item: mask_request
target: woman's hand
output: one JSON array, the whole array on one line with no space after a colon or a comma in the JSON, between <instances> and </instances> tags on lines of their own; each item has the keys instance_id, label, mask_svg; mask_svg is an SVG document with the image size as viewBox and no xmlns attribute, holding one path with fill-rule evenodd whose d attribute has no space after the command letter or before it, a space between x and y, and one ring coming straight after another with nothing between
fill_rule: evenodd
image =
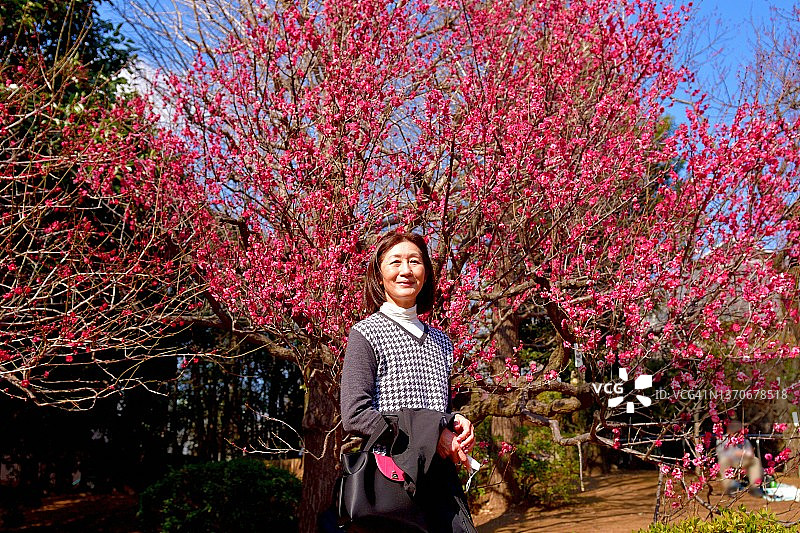
<instances>
[{"instance_id":1,"label":"woman's hand","mask_svg":"<svg viewBox=\"0 0 800 533\"><path fill-rule=\"evenodd\" d=\"M471 422L461 414L456 414L454 418L453 424L455 431L456 437L459 441L461 450L466 454L470 453L475 443L474 428Z\"/></svg>"},{"instance_id":2,"label":"woman's hand","mask_svg":"<svg viewBox=\"0 0 800 533\"><path fill-rule=\"evenodd\" d=\"M446 428L441 432L437 445L437 453L443 458L450 458L456 465L461 464L468 468L469 466L469 462L466 453L463 451L462 446L455 433Z\"/></svg>"}]
</instances>

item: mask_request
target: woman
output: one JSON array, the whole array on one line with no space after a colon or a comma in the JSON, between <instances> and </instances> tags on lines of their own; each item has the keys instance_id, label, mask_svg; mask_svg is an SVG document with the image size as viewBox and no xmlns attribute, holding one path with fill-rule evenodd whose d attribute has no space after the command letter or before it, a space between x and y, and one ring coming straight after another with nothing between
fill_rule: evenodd
<instances>
[{"instance_id":1,"label":"woman","mask_svg":"<svg viewBox=\"0 0 800 533\"><path fill-rule=\"evenodd\" d=\"M404 408L450 412L449 376L452 364L453 344L442 331L421 322L417 315L432 310L435 282L432 266L425 241L421 236L409 232L386 235L378 243L367 269L364 291L366 305L374 313L355 325L349 334L342 375L341 392L343 430L366 437L385 424L382 413L395 412ZM430 532L475 531L465 504L466 500L457 477L456 465L469 466L467 455L475 443L473 425L459 413L452 418L452 426L441 430L426 481L428 487L423 508Z\"/></svg>"}]
</instances>

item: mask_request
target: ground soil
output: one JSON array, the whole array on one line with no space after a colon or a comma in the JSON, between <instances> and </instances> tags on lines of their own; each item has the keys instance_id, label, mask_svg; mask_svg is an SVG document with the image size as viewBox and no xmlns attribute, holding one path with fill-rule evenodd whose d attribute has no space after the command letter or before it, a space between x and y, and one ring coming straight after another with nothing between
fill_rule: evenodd
<instances>
[{"instance_id":1,"label":"ground soil","mask_svg":"<svg viewBox=\"0 0 800 533\"><path fill-rule=\"evenodd\" d=\"M499 516L488 513L478 513L475 518L479 533L511 533L535 531L562 532L578 532L627 533L648 527L653 521L658 475L654 470L644 472L620 473L588 479L583 493L579 493L572 504L554 509L530 508L514 508ZM745 492L732 497L723 496L719 483L711 483L711 495L706 491L701 493L702 499L708 503L737 507L743 504L748 510L768 509L777 515L780 520L787 522L800 521L800 502L778 502L770 503L763 499L754 497ZM692 516L708 517L708 510L698 504L687 507L672 518L679 520ZM800 487L800 478L784 478L779 481ZM662 515L673 510L661 508Z\"/></svg>"},{"instance_id":2,"label":"ground soil","mask_svg":"<svg viewBox=\"0 0 800 533\"><path fill-rule=\"evenodd\" d=\"M515 508L499 516L495 513L478 513L475 517L479 533L518 533L531 531L627 533L648 527L653 518L658 473L653 471L621 473L586 479L585 492L577 494L573 504L553 509L533 508ZM132 493L115 493L104 495L78 493L66 496L52 496L43 498L41 507L24 510L24 526L16 528L0 528L0 531L31 533L82 532L132 533L140 531L135 516L139 499ZM704 501L735 507L742 505L751 510L766 508L773 512L783 521L790 522L800 521L800 502L778 502L774 503L742 493L735 498L723 497L718 483L712 483L710 495L707 491L701 494ZM708 517L708 511L697 503L687 507L673 518L677 520L692 516ZM781 478L780 481L800 487L800 478ZM662 513L669 511L662 508Z\"/></svg>"},{"instance_id":3,"label":"ground soil","mask_svg":"<svg viewBox=\"0 0 800 533\"><path fill-rule=\"evenodd\" d=\"M47 533L87 533L91 532L106 533L132 533L140 531L136 518L138 507L138 497L131 491L105 494L76 493L71 495L49 496L42 498L41 506L24 510L24 520L18 528L0 527L1 532Z\"/></svg>"}]
</instances>

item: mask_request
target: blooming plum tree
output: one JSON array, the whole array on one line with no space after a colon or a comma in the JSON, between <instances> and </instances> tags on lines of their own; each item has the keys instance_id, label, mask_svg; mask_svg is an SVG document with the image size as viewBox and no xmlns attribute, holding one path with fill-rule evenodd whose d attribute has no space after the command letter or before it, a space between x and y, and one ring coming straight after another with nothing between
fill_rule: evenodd
<instances>
[{"instance_id":1,"label":"blooming plum tree","mask_svg":"<svg viewBox=\"0 0 800 533\"><path fill-rule=\"evenodd\" d=\"M302 431L305 456L301 531L313 531L316 513L328 504L342 436L337 423L338 376L348 328L362 315L360 287L371 244L384 232L402 229L424 233L433 251L439 299L428 320L446 328L456 344L457 386L472 393L464 411L473 417L521 417L550 428L559 443L599 442L669 466L670 472L699 467L701 483L713 477L712 445L695 431L707 420L718 434L731 403L684 404L677 411L623 442L625 423L590 383L611 380L611 369L628 368L631 376L655 372L658 387L728 390L740 380L752 388L775 387L765 365L797 356L797 349L776 334L797 320L797 281L788 268L798 260L798 123L772 115L755 101L742 105L731 124L714 126L705 119L702 94L675 129L664 120L677 85L690 76L672 60L673 43L690 11L641 0L558 1L499 3L360 0L348 2L244 2L226 7L184 36L197 52L186 70L168 72L165 100L174 133L153 137L176 150L173 160L197 184L164 189L151 184L147 164L122 172L172 206L195 215L184 244L191 248L191 270L219 326L300 367L307 397ZM560 342L548 359L528 369L519 360L518 323L528 316L549 321ZM582 435L562 437L559 416L593 408L592 426ZM688 438L694 455L675 460L659 451L658 442ZM190 320L189 309L171 299L165 318ZM120 153L119 136L98 137L96 147ZM197 14L213 14L220 3L191 2ZM155 227L170 234L175 219L163 216ZM560 392L556 400L539 400L541 392ZM181 293L164 285L163 298ZM573 366L574 381L560 379Z\"/></svg>"},{"instance_id":2,"label":"blooming plum tree","mask_svg":"<svg viewBox=\"0 0 800 533\"><path fill-rule=\"evenodd\" d=\"M188 313L200 300L187 252L193 235L185 215L207 204L190 204L186 190L177 195L174 189L194 183L183 172L189 155L176 149L177 139L155 129L145 99L126 97L115 103L118 83L110 80L113 70L123 67L128 52L93 17L91 1L64 7L52 2L36 8L54 16L66 17L76 28L58 25L62 32L46 31L52 19L42 20L32 6L18 5L7 12L11 41L4 38L0 116L0 248L0 389L7 395L70 408L89 408L98 398L150 379L139 367L154 351L180 353L182 346L167 347L166 334L179 326L179 315ZM91 63L98 54L107 60L101 64ZM14 12L23 19L14 25ZM102 48L92 52L88 43Z\"/></svg>"},{"instance_id":3,"label":"blooming plum tree","mask_svg":"<svg viewBox=\"0 0 800 533\"><path fill-rule=\"evenodd\" d=\"M202 48L189 72L171 75L171 98L182 133L200 153L196 166L220 214L241 229L238 241L211 242L197 253L215 297L243 331L265 332L280 355L298 362L306 377L308 408L304 422L307 479L304 498L309 510L322 507L329 483L312 484L335 469L335 403L339 362L347 329L360 315L359 288L369 244L382 232L403 228L424 232L434 250L441 298L430 319L447 327L456 341L463 372L458 383L476 393L466 410L475 417L527 415L533 422L552 426L555 439L567 445L594 440L620 447L612 414L584 379L571 384L554 378L573 362L573 346L580 346L586 376L599 381L612 365L674 377L672 387L730 387L727 366L795 356L791 346L769 340L789 321L796 321L796 280L771 259L771 250L786 250L784 262L797 260L797 221L787 217L797 196L797 124L770 115L755 102L742 106L732 125L713 127L704 119L702 98L687 112L687 122L671 131L663 118L675 89L689 74L673 64L672 46L689 10L660 8L649 2L547 2L500 5L475 2L369 2L255 6L214 49ZM497 333L514 316L547 316L562 342L545 364L530 372L520 369L513 345L499 347ZM557 415L600 405L589 432L570 438L561 438ZM559 391L563 397L547 404L536 399L544 391ZM720 405L704 405L713 421L724 412ZM685 424L658 425L684 437ZM501 372L487 368L497 358L505 363ZM749 380L765 376L754 367ZM482 326L490 332L478 341Z\"/></svg>"}]
</instances>

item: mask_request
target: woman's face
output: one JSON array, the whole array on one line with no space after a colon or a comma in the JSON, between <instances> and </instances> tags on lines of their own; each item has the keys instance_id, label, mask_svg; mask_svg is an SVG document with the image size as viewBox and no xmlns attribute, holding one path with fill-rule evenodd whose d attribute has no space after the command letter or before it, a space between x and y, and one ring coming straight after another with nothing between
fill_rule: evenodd
<instances>
[{"instance_id":1,"label":"woman's face","mask_svg":"<svg viewBox=\"0 0 800 533\"><path fill-rule=\"evenodd\" d=\"M417 296L421 290L426 278L426 274L421 251L415 244L404 240L389 249L381 261L380 268L386 300L404 308L409 308L415 305Z\"/></svg>"}]
</instances>

